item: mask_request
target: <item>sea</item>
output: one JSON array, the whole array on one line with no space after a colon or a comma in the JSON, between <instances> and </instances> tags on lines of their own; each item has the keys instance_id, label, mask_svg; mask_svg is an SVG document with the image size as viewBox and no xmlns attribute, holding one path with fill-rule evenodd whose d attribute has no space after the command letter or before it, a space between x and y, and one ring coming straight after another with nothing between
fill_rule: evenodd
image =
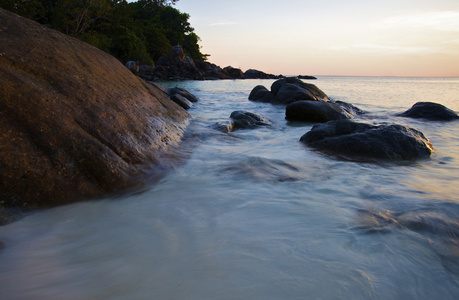
<instances>
[{"instance_id":1,"label":"sea","mask_svg":"<svg viewBox=\"0 0 459 300\"><path fill-rule=\"evenodd\" d=\"M315 124L285 121L285 106L248 101L249 92L257 85L264 85L269 89L274 80L233 80L166 82L165 86L185 88L200 99L188 112L193 116L182 144L185 160L168 172L158 181L141 191L34 212L14 223L0 227L0 299L260 299L459 299L459 121L443 122L397 117L418 101L437 102L459 112L459 78L354 77L318 76L318 80L304 80L318 86L332 99L348 102L367 112L358 119L377 124L401 124L421 130L432 142L435 152L430 158L403 162L362 162L337 159L310 149L298 140ZM274 125L225 133L214 129L214 124L226 120L236 110L255 112L271 120Z\"/></svg>"}]
</instances>

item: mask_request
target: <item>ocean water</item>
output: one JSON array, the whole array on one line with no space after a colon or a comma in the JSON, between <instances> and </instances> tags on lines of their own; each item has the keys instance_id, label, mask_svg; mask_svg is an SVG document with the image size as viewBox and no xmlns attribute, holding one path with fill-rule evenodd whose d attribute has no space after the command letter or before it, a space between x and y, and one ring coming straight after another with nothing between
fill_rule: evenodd
<instances>
[{"instance_id":1,"label":"ocean water","mask_svg":"<svg viewBox=\"0 0 459 300\"><path fill-rule=\"evenodd\" d=\"M323 76L312 82L334 99L349 102L368 112L364 117L366 121L404 124L419 129L431 140L436 152L430 159L399 163L365 163L337 160L308 149L298 141L314 124L286 122L285 107L248 101L250 90L260 83L269 88L273 80L191 81L166 84L186 88L201 99L189 111L194 117L189 127L185 143L194 145L187 160L145 191L111 199L102 199L35 212L19 221L0 228L0 240L5 245L0 251L0 299L342 299L459 299L459 122L435 122L395 117L419 101L437 102L459 112L459 78L332 77ZM272 121L274 126L224 133L211 129L214 123L226 120L234 110L246 110L259 113Z\"/></svg>"}]
</instances>

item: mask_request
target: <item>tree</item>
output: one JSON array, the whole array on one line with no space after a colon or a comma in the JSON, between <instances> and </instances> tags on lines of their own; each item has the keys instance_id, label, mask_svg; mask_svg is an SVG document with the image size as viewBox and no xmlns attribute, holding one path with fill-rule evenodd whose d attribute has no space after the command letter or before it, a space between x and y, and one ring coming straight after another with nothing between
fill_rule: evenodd
<instances>
[{"instance_id":1,"label":"tree","mask_svg":"<svg viewBox=\"0 0 459 300\"><path fill-rule=\"evenodd\" d=\"M57 24L60 30L64 31L66 33L77 37L82 36L89 27L100 19L107 19L112 8L108 0L60 0L57 7L59 16Z\"/></svg>"}]
</instances>

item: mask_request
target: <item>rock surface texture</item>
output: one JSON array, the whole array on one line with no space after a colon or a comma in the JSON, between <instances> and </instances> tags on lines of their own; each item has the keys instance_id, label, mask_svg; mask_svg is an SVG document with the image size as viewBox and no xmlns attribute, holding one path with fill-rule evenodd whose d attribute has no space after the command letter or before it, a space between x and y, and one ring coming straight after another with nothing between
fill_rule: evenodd
<instances>
[{"instance_id":1,"label":"rock surface texture","mask_svg":"<svg viewBox=\"0 0 459 300\"><path fill-rule=\"evenodd\" d=\"M274 82L271 86L271 92L265 87L260 85L255 87L251 92L249 96L249 100L261 102L267 102L277 104L289 104L301 100L323 101L327 101L328 99L327 95L315 85L306 83L295 77L285 77L287 78L282 78Z\"/></svg>"},{"instance_id":2,"label":"rock surface texture","mask_svg":"<svg viewBox=\"0 0 459 300\"><path fill-rule=\"evenodd\" d=\"M294 121L317 122L321 123L326 122L333 120L349 119L353 118L353 114L352 114L345 110L339 105L335 103L326 101L317 101L304 100L300 101L297 101L290 104L286 107L286 119L290 121Z\"/></svg>"},{"instance_id":3,"label":"rock surface texture","mask_svg":"<svg viewBox=\"0 0 459 300\"><path fill-rule=\"evenodd\" d=\"M420 118L428 120L437 121L450 121L459 119L459 115L452 110L440 104L431 102L418 102L413 105L410 109L400 115L400 116L414 118Z\"/></svg>"},{"instance_id":4,"label":"rock surface texture","mask_svg":"<svg viewBox=\"0 0 459 300\"><path fill-rule=\"evenodd\" d=\"M220 122L214 125L214 128L223 132L231 132L238 129L251 129L262 126L267 126L273 124L270 120L256 113L251 112L247 111L233 111L230 116L230 120L224 121L225 122Z\"/></svg>"},{"instance_id":5,"label":"rock surface texture","mask_svg":"<svg viewBox=\"0 0 459 300\"><path fill-rule=\"evenodd\" d=\"M189 115L180 107L165 96L161 90L135 76L116 59L92 46L4 10L0 9L0 168L0 198L2 205L33 208L58 205L98 196L137 185L147 170L148 176L156 176L154 165L163 168L171 162L168 158L181 139L184 130L188 123Z\"/></svg>"},{"instance_id":6,"label":"rock surface texture","mask_svg":"<svg viewBox=\"0 0 459 300\"><path fill-rule=\"evenodd\" d=\"M364 123L360 123L349 120L338 120L321 124L317 124L308 132L299 139L309 146L325 153L340 157L350 158L349 159L366 161L371 160L411 160L429 157L434 151L431 142L418 130L400 125L373 125Z\"/></svg>"}]
</instances>

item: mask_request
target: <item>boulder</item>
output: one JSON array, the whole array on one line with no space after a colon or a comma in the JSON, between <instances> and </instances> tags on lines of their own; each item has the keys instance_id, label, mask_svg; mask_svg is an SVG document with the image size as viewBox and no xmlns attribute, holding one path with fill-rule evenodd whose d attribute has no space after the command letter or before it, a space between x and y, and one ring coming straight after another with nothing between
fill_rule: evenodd
<instances>
[{"instance_id":1,"label":"boulder","mask_svg":"<svg viewBox=\"0 0 459 300\"><path fill-rule=\"evenodd\" d=\"M335 103L341 107L344 110L350 114L355 115L360 115L365 113L366 112L353 105L349 103L342 101L338 101L340 100L333 102Z\"/></svg>"},{"instance_id":2,"label":"boulder","mask_svg":"<svg viewBox=\"0 0 459 300\"><path fill-rule=\"evenodd\" d=\"M312 84L306 83L299 79L294 77L285 77L287 78L282 78L274 82L271 86L271 91L275 96L277 102L287 104L291 103L297 100L309 100L320 101L329 100L326 94L316 86Z\"/></svg>"},{"instance_id":3,"label":"boulder","mask_svg":"<svg viewBox=\"0 0 459 300\"><path fill-rule=\"evenodd\" d=\"M174 94L169 98L172 100L183 108L186 109L187 109L191 108L193 104L185 97L180 94L176 93L178 94Z\"/></svg>"},{"instance_id":4,"label":"boulder","mask_svg":"<svg viewBox=\"0 0 459 300\"><path fill-rule=\"evenodd\" d=\"M234 111L230 116L234 124L234 128L237 129L239 128L244 129L249 129L261 126L271 125L271 121L264 117L258 114L252 112L244 111Z\"/></svg>"},{"instance_id":5,"label":"boulder","mask_svg":"<svg viewBox=\"0 0 459 300\"><path fill-rule=\"evenodd\" d=\"M423 133L413 128L406 127L401 125L373 125L364 123L360 123L349 120L337 120L321 124L314 125L311 130L302 136L300 140L315 149L334 156L363 161L374 160L411 160L429 157L434 151L431 143L429 139L425 137Z\"/></svg>"},{"instance_id":6,"label":"boulder","mask_svg":"<svg viewBox=\"0 0 459 300\"><path fill-rule=\"evenodd\" d=\"M126 67L133 73L137 75L139 74L139 68L140 70L139 62L132 61L128 61L126 64Z\"/></svg>"},{"instance_id":7,"label":"boulder","mask_svg":"<svg viewBox=\"0 0 459 300\"><path fill-rule=\"evenodd\" d=\"M161 175L163 171L174 164L172 150L177 148L190 117L188 113L172 101L159 89L134 75L114 57L88 44L24 18L0 9L0 126L0 203L5 206L26 207L32 208L54 206L100 196L145 184L147 180Z\"/></svg>"},{"instance_id":8,"label":"boulder","mask_svg":"<svg viewBox=\"0 0 459 300\"><path fill-rule=\"evenodd\" d=\"M199 101L197 100L199 99L186 90L182 88L175 87L175 88L168 89L166 92L169 96L171 100L172 100L179 105L185 109L187 109L191 108L193 104L191 103Z\"/></svg>"},{"instance_id":9,"label":"boulder","mask_svg":"<svg viewBox=\"0 0 459 300\"><path fill-rule=\"evenodd\" d=\"M243 78L243 73L241 69L232 67L230 66L228 66L222 69L226 72L228 80L229 79L239 79Z\"/></svg>"},{"instance_id":10,"label":"boulder","mask_svg":"<svg viewBox=\"0 0 459 300\"><path fill-rule=\"evenodd\" d=\"M154 71L154 66L148 65L140 65L139 68L138 76L142 78L143 79L150 81L154 79L155 72Z\"/></svg>"},{"instance_id":11,"label":"boulder","mask_svg":"<svg viewBox=\"0 0 459 300\"><path fill-rule=\"evenodd\" d=\"M349 119L353 118L353 114L350 113L345 110L339 105L333 102L317 101L301 100L303 101L297 101L290 104L286 108L286 119L290 121L318 122L322 123L334 120Z\"/></svg>"},{"instance_id":12,"label":"boulder","mask_svg":"<svg viewBox=\"0 0 459 300\"><path fill-rule=\"evenodd\" d=\"M273 103L275 100L274 94L273 94L265 87L261 85L259 85L252 89L248 99L253 101L264 102L268 102Z\"/></svg>"},{"instance_id":13,"label":"boulder","mask_svg":"<svg viewBox=\"0 0 459 300\"><path fill-rule=\"evenodd\" d=\"M410 109L400 115L400 116L414 118L420 118L428 120L437 121L449 121L459 119L459 115L452 110L440 104L431 102L419 102L414 104Z\"/></svg>"},{"instance_id":14,"label":"boulder","mask_svg":"<svg viewBox=\"0 0 459 300\"><path fill-rule=\"evenodd\" d=\"M189 101L194 103L199 101L199 99L195 96L186 90L182 88L174 87L176 88L172 88L168 89L167 93L171 96L178 94L184 97Z\"/></svg>"},{"instance_id":15,"label":"boulder","mask_svg":"<svg viewBox=\"0 0 459 300\"><path fill-rule=\"evenodd\" d=\"M175 80L198 79L203 79L203 72L199 70L195 63L195 61L189 57L185 55L181 46L177 45L172 47L172 51L168 55L161 57L157 60L155 69L153 79L158 80Z\"/></svg>"},{"instance_id":16,"label":"boulder","mask_svg":"<svg viewBox=\"0 0 459 300\"><path fill-rule=\"evenodd\" d=\"M312 84L306 83L294 77L285 77L274 82L271 86L271 91L269 92L266 88L262 89L261 86L256 86L252 91L248 100L265 102L269 102L277 104L289 104L301 100L325 101L329 99L326 94L316 86Z\"/></svg>"},{"instance_id":17,"label":"boulder","mask_svg":"<svg viewBox=\"0 0 459 300\"><path fill-rule=\"evenodd\" d=\"M249 69L245 72L244 73L243 78L246 79L277 79L281 76L277 76L272 74L268 74L264 72L257 70L253 69Z\"/></svg>"},{"instance_id":18,"label":"boulder","mask_svg":"<svg viewBox=\"0 0 459 300\"><path fill-rule=\"evenodd\" d=\"M228 121L220 122L214 125L214 128L220 131L225 132L231 132L237 129L252 129L261 126L266 126L272 124L270 120L258 114L252 112L244 111L234 111L230 116L230 120Z\"/></svg>"}]
</instances>

